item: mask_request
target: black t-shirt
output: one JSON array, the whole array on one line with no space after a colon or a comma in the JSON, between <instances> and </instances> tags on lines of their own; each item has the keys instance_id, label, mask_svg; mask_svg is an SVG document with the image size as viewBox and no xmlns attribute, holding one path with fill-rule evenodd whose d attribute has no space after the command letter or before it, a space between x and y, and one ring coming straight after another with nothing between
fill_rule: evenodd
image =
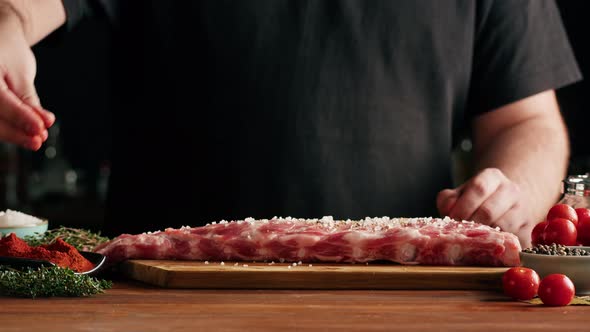
<instances>
[{"instance_id":1,"label":"black t-shirt","mask_svg":"<svg viewBox=\"0 0 590 332\"><path fill-rule=\"evenodd\" d=\"M272 0L242 1L65 1L70 25L91 11L102 11L115 21L117 81L114 86L118 96L114 111L115 130L113 164L106 228L108 234L145 231L183 225L198 225L220 219L279 216L354 218L369 216L436 216L435 199L438 190L451 187L451 152L455 138L476 115L531 95L576 81L580 76L555 7L552 1L363 1L302 1Z\"/></svg>"}]
</instances>

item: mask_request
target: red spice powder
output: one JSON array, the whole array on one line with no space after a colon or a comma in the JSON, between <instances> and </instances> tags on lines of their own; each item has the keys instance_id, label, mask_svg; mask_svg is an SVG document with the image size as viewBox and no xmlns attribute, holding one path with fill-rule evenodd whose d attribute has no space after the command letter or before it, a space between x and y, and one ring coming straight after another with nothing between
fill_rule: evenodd
<instances>
[{"instance_id":1,"label":"red spice powder","mask_svg":"<svg viewBox=\"0 0 590 332\"><path fill-rule=\"evenodd\" d=\"M59 238L51 244L32 247L13 233L8 236L0 239L0 256L24 258L43 260L49 261L61 267L66 267L78 272L90 271L95 265L89 261L79 253L77 249L67 243Z\"/></svg>"}]
</instances>

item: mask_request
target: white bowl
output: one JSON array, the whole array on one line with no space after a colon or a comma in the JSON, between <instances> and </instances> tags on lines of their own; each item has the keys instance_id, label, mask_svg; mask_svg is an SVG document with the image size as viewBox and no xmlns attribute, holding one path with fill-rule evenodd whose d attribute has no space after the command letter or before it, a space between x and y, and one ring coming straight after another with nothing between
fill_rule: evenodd
<instances>
[{"instance_id":1,"label":"white bowl","mask_svg":"<svg viewBox=\"0 0 590 332\"><path fill-rule=\"evenodd\" d=\"M576 294L581 295L590 295L590 256L554 256L539 254L520 252L521 266L535 270L541 278L553 273L563 274L567 276L571 279L575 286ZM590 247L568 247L583 249L590 252Z\"/></svg>"},{"instance_id":2,"label":"white bowl","mask_svg":"<svg viewBox=\"0 0 590 332\"><path fill-rule=\"evenodd\" d=\"M48 228L48 221L44 219L41 223L31 226L26 226L4 227L0 227L0 232L4 236L14 232L16 236L20 238L24 238L24 236L31 235L40 235L46 232Z\"/></svg>"}]
</instances>

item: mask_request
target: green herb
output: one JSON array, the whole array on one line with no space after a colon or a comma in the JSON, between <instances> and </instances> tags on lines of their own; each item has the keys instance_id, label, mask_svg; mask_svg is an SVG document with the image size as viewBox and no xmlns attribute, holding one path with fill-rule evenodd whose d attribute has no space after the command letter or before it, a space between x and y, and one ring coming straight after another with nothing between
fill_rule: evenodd
<instances>
[{"instance_id":1,"label":"green herb","mask_svg":"<svg viewBox=\"0 0 590 332\"><path fill-rule=\"evenodd\" d=\"M85 275L76 274L70 269L58 267L42 267L38 269L29 269L21 271L0 265L0 294L11 296L35 298L40 297L83 297L101 293L112 287L112 281L101 280Z\"/></svg>"},{"instance_id":2,"label":"green herb","mask_svg":"<svg viewBox=\"0 0 590 332\"><path fill-rule=\"evenodd\" d=\"M52 243L55 239L59 238L73 246L80 251L91 251L98 245L108 241L110 239L99 234L101 233L95 233L84 229L70 228L61 226L58 228L49 230L42 234L29 236L25 236L24 239L30 246L39 246L37 245Z\"/></svg>"}]
</instances>

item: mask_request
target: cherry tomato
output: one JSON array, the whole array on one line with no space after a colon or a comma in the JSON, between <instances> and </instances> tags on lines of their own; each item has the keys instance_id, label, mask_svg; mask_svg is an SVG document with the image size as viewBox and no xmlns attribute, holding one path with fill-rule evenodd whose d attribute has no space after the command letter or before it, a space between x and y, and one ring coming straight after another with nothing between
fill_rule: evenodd
<instances>
[{"instance_id":1,"label":"cherry tomato","mask_svg":"<svg viewBox=\"0 0 590 332\"><path fill-rule=\"evenodd\" d=\"M578 239L578 243L581 243L583 245L590 246L590 209L584 208L577 208L576 211L578 215L578 223L577 227Z\"/></svg>"},{"instance_id":2,"label":"cherry tomato","mask_svg":"<svg viewBox=\"0 0 590 332\"><path fill-rule=\"evenodd\" d=\"M578 217L576 212L574 208L566 204L557 204L552 207L548 212L546 220L549 221L556 218L561 218L570 220L576 226L578 222Z\"/></svg>"},{"instance_id":3,"label":"cherry tomato","mask_svg":"<svg viewBox=\"0 0 590 332\"><path fill-rule=\"evenodd\" d=\"M504 293L514 299L521 300L528 300L533 298L537 293L539 287L540 281L539 275L532 269L521 267L513 267L506 271L503 276L502 280Z\"/></svg>"},{"instance_id":4,"label":"cherry tomato","mask_svg":"<svg viewBox=\"0 0 590 332\"><path fill-rule=\"evenodd\" d=\"M590 218L590 209L586 208L576 208L575 211L577 215L578 219L579 222L580 218Z\"/></svg>"},{"instance_id":5,"label":"cherry tomato","mask_svg":"<svg viewBox=\"0 0 590 332\"><path fill-rule=\"evenodd\" d=\"M562 274L550 274L541 280L538 291L538 295L544 304L550 306L564 306L569 304L572 300L575 294L575 288L573 282L566 276Z\"/></svg>"},{"instance_id":6,"label":"cherry tomato","mask_svg":"<svg viewBox=\"0 0 590 332\"><path fill-rule=\"evenodd\" d=\"M532 232L532 244L534 245L541 244L545 244L544 237L544 232L547 225L547 221L543 221L543 222L538 223L534 228Z\"/></svg>"},{"instance_id":7,"label":"cherry tomato","mask_svg":"<svg viewBox=\"0 0 590 332\"><path fill-rule=\"evenodd\" d=\"M545 244L550 244L554 243L563 245L568 246L573 246L577 244L577 230L574 224L570 220L561 218L555 218L549 221L544 231L543 237Z\"/></svg>"}]
</instances>

